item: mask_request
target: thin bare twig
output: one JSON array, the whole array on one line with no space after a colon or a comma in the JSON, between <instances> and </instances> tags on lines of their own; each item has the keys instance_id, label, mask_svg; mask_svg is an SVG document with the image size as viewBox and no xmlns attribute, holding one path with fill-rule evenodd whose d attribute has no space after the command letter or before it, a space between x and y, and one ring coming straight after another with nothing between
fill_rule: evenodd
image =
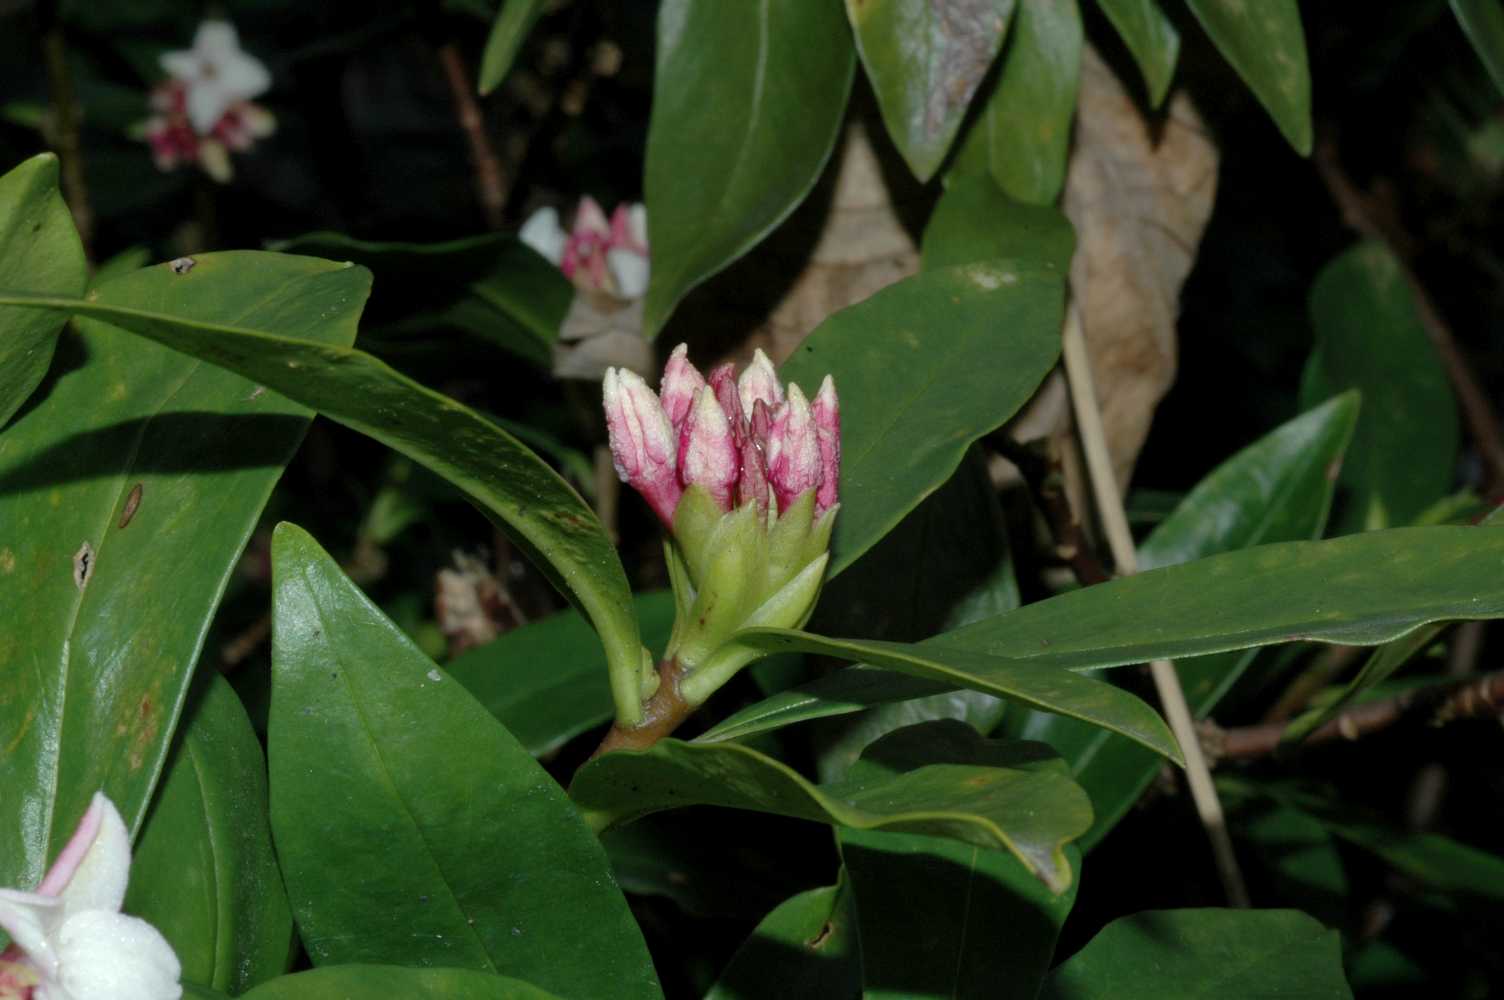
<instances>
[{"instance_id":1,"label":"thin bare twig","mask_svg":"<svg viewBox=\"0 0 1504 1000\"><path fill-rule=\"evenodd\" d=\"M454 100L458 120L469 141L477 194L487 228L494 230L500 229L504 221L503 211L506 200L506 190L500 163L485 130L484 118L475 96L468 71L458 47L453 43L446 43L437 51Z\"/></svg>"},{"instance_id":2,"label":"thin bare twig","mask_svg":"<svg viewBox=\"0 0 1504 1000\"><path fill-rule=\"evenodd\" d=\"M1318 172L1347 224L1362 235L1384 243L1399 263L1401 273L1414 298L1421 324L1436 349L1456 393L1461 411L1488 470L1488 492L1504 485L1504 434L1497 414L1474 374L1468 358L1428 292L1420 282L1411 265L1408 249L1413 242L1390 214L1380 211L1369 196L1359 190L1341 167L1334 140L1327 135L1317 145L1312 157Z\"/></svg>"},{"instance_id":3,"label":"thin bare twig","mask_svg":"<svg viewBox=\"0 0 1504 1000\"><path fill-rule=\"evenodd\" d=\"M1455 720L1504 714L1504 671L1498 671L1463 681L1405 692L1393 697L1352 706L1310 734L1300 745L1309 746L1344 740L1355 740L1390 727L1403 720L1416 719L1439 725ZM1280 749L1288 726L1283 723L1266 723L1225 729L1208 720L1200 725L1202 739L1209 755L1219 759L1250 759L1268 755Z\"/></svg>"},{"instance_id":4,"label":"thin bare twig","mask_svg":"<svg viewBox=\"0 0 1504 1000\"><path fill-rule=\"evenodd\" d=\"M72 83L62 25L56 18L56 9L51 9L51 22L43 34L43 46L51 104L50 140L59 154L62 188L87 258L91 256L93 233L93 215L84 174L81 147L81 114Z\"/></svg>"},{"instance_id":5,"label":"thin bare twig","mask_svg":"<svg viewBox=\"0 0 1504 1000\"><path fill-rule=\"evenodd\" d=\"M1015 441L1002 430L989 437L990 443L1017 468L1029 491L1049 525L1055 544L1055 554L1068 564L1082 586L1089 586L1112 579L1084 534L1081 520L1071 505L1065 489L1062 460L1057 450L1051 446L1046 454Z\"/></svg>"},{"instance_id":6,"label":"thin bare twig","mask_svg":"<svg viewBox=\"0 0 1504 1000\"><path fill-rule=\"evenodd\" d=\"M1137 571L1136 552L1114 473L1093 381L1078 308L1073 302L1068 306L1063 334L1064 363L1077 425L1100 518L1119 574L1130 575ZM1211 842L1214 860L1230 905L1245 909L1249 904L1248 892L1232 846L1224 815L1183 689L1172 662L1158 659L1149 665L1159 699L1185 758L1187 781L1199 816Z\"/></svg>"}]
</instances>

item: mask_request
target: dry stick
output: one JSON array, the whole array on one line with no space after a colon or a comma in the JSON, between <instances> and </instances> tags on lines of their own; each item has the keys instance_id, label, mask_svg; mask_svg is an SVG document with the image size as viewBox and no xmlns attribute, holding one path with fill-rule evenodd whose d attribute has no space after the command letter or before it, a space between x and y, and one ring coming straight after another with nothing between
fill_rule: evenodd
<instances>
[{"instance_id":1,"label":"dry stick","mask_svg":"<svg viewBox=\"0 0 1504 1000\"><path fill-rule=\"evenodd\" d=\"M1057 449L1051 446L1047 456L1014 440L1004 431L997 431L989 439L999 453L1016 467L1049 526L1055 542L1055 555L1068 563L1081 586L1089 586L1109 580L1110 575L1101 564L1093 547L1085 537L1082 523L1066 494L1062 461Z\"/></svg>"},{"instance_id":2,"label":"dry stick","mask_svg":"<svg viewBox=\"0 0 1504 1000\"><path fill-rule=\"evenodd\" d=\"M61 24L55 21L45 33L43 41L47 74L52 106L52 140L58 149L63 190L87 259L92 252L93 216L86 185L81 154L81 121L67 60L67 51Z\"/></svg>"},{"instance_id":3,"label":"dry stick","mask_svg":"<svg viewBox=\"0 0 1504 1000\"><path fill-rule=\"evenodd\" d=\"M475 173L475 183L487 228L494 230L502 228L506 194L500 163L485 131L485 123L461 54L453 42L440 47L438 52L455 103L458 120L468 139Z\"/></svg>"},{"instance_id":4,"label":"dry stick","mask_svg":"<svg viewBox=\"0 0 1504 1000\"><path fill-rule=\"evenodd\" d=\"M1398 262L1400 271L1415 300L1421 324L1439 355L1456 392L1461 410L1489 472L1488 487L1495 489L1504 484L1504 437L1498 417L1473 372L1470 363L1432 298L1420 282L1403 250L1409 241L1393 222L1386 225L1372 206L1371 199L1359 191L1340 166L1334 141L1329 136L1317 144L1313 159L1320 176L1348 225L1361 234L1384 244Z\"/></svg>"},{"instance_id":5,"label":"dry stick","mask_svg":"<svg viewBox=\"0 0 1504 1000\"><path fill-rule=\"evenodd\" d=\"M1136 552L1112 466L1094 386L1078 308L1073 301L1067 310L1063 335L1064 361L1076 420L1099 513L1119 574L1130 575L1137 571ZM1196 808L1211 842L1215 863L1230 904L1238 908L1250 905L1246 887L1233 850L1224 816L1186 699L1173 664L1167 660L1154 660L1150 668L1158 695L1185 758L1187 779Z\"/></svg>"},{"instance_id":6,"label":"dry stick","mask_svg":"<svg viewBox=\"0 0 1504 1000\"><path fill-rule=\"evenodd\" d=\"M1504 713L1504 670L1453 683L1404 692L1394 697L1353 706L1315 730L1301 742L1301 747L1345 740L1355 740L1387 728L1405 719L1426 717L1430 723L1438 725L1459 719L1477 718ZM1209 721L1201 725L1202 737L1209 751L1220 759L1246 759L1266 756L1281 749L1288 726L1283 723L1268 723L1224 729Z\"/></svg>"}]
</instances>

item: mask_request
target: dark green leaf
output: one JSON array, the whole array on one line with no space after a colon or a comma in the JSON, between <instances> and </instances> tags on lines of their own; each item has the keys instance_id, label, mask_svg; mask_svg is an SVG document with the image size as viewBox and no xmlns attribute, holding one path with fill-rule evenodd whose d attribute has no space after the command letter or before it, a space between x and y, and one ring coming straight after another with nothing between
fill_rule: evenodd
<instances>
[{"instance_id":1,"label":"dark green leaf","mask_svg":"<svg viewBox=\"0 0 1504 1000\"><path fill-rule=\"evenodd\" d=\"M820 325L782 366L781 375L813 393L826 373L831 373L840 393L843 432L840 494L846 500L835 525L829 575L837 575L902 520L905 515L953 474L970 443L1009 419L1027 401L1058 358L1064 287L1059 273L1037 267L981 262L925 272L890 286L860 304L838 312Z\"/></svg>"},{"instance_id":2,"label":"dark green leaf","mask_svg":"<svg viewBox=\"0 0 1504 1000\"><path fill-rule=\"evenodd\" d=\"M370 269L377 279L366 321L390 337L409 333L429 338L438 330L457 329L508 350L546 370L552 365L551 349L575 292L560 270L511 234L492 234L438 243L372 242L333 232L316 232L273 244L273 249L354 262ZM509 10L524 0L509 0Z\"/></svg>"},{"instance_id":3,"label":"dark green leaf","mask_svg":"<svg viewBox=\"0 0 1504 1000\"><path fill-rule=\"evenodd\" d=\"M1064 182L1080 73L1083 32L1077 0L1029 0L1020 6L1016 27L1006 49L996 86L975 128L985 130L991 174L1006 194L1030 204L1047 205L1055 203Z\"/></svg>"},{"instance_id":4,"label":"dark green leaf","mask_svg":"<svg viewBox=\"0 0 1504 1000\"><path fill-rule=\"evenodd\" d=\"M273 535L273 690L268 732L272 828L302 940L315 964L336 965L387 958L413 965L452 965L520 976L571 996L652 997L660 995L640 934L610 873L605 853L557 785L485 709L423 655L349 580L306 533L284 522Z\"/></svg>"},{"instance_id":5,"label":"dark green leaf","mask_svg":"<svg viewBox=\"0 0 1504 1000\"><path fill-rule=\"evenodd\" d=\"M265 764L259 740L236 694L225 680L211 673L200 695L190 701L186 718L134 851L125 910L149 921L165 935L183 965L183 977L236 995L285 971L292 947L292 917L270 835Z\"/></svg>"},{"instance_id":6,"label":"dark green leaf","mask_svg":"<svg viewBox=\"0 0 1504 1000\"><path fill-rule=\"evenodd\" d=\"M1163 1000L1170 995L1180 1000L1224 1000L1229 997L1298 997L1302 1000L1343 1000L1352 996L1343 974L1340 936L1305 914L1292 910L1241 910L1187 909L1143 912L1113 921L1048 978L1041 1000Z\"/></svg>"},{"instance_id":7,"label":"dark green leaf","mask_svg":"<svg viewBox=\"0 0 1504 1000\"><path fill-rule=\"evenodd\" d=\"M772 997L789 1000L837 1000L862 994L860 943L851 906L851 891L844 882L836 886L809 890L788 899L767 915L734 955L703 1000L761 1000Z\"/></svg>"},{"instance_id":8,"label":"dark green leaf","mask_svg":"<svg viewBox=\"0 0 1504 1000\"><path fill-rule=\"evenodd\" d=\"M933 834L1012 853L1055 892L1064 891L1072 877L1062 846L1090 825L1090 811L1084 795L1065 777L1057 759L1039 744L987 741L965 724L946 720L901 729L872 744L845 781L817 787L777 760L735 743L693 744L667 738L644 752L610 752L581 767L572 782L571 795L598 829L665 809L701 804L756 810L849 827Z\"/></svg>"},{"instance_id":9,"label":"dark green leaf","mask_svg":"<svg viewBox=\"0 0 1504 1000\"><path fill-rule=\"evenodd\" d=\"M923 267L928 270L990 259L1015 259L1043 264L1062 274L1067 273L1075 247L1074 229L1064 215L1054 207L1029 204L1008 197L989 175L958 176L949 181L924 229L921 251Z\"/></svg>"},{"instance_id":10,"label":"dark green leaf","mask_svg":"<svg viewBox=\"0 0 1504 1000\"><path fill-rule=\"evenodd\" d=\"M868 640L833 639L795 630L751 629L737 634L736 642L769 652L805 652L862 662L924 679L986 692L1032 707L1080 719L1121 734L1171 760L1181 762L1179 749L1161 717L1139 698L1111 684L1052 666L1009 660L935 642L908 644Z\"/></svg>"},{"instance_id":11,"label":"dark green leaf","mask_svg":"<svg viewBox=\"0 0 1504 1000\"><path fill-rule=\"evenodd\" d=\"M1312 149L1311 84L1304 34L1296 0L1259 0L1254 4L1244 0L1185 0L1213 42L1267 110L1291 146L1304 157Z\"/></svg>"},{"instance_id":12,"label":"dark green leaf","mask_svg":"<svg viewBox=\"0 0 1504 1000\"><path fill-rule=\"evenodd\" d=\"M52 371L30 407L0 437L0 606L17 627L0 630L0 732L7 733L0 759L0 885L34 885L95 792L103 787L132 829L138 829L161 768L214 610L275 482L308 426L310 411L237 376L88 319L78 319L79 335L64 337ZM277 329L341 351L351 342L368 283L364 272L311 259L252 253L235 260L205 257L191 273L177 276L165 265L127 275L97 289L89 308L101 313L147 309L211 328L230 320L252 329Z\"/></svg>"},{"instance_id":13,"label":"dark green leaf","mask_svg":"<svg viewBox=\"0 0 1504 1000\"><path fill-rule=\"evenodd\" d=\"M1324 267L1311 292L1310 309L1318 340L1305 372L1301 400L1309 406L1349 387L1361 390L1364 404L1352 447L1342 467L1340 482L1349 495L1338 528L1348 531L1407 525L1450 488L1459 435L1456 405L1448 380L1420 320L1415 302L1398 262L1383 246L1371 242L1358 245Z\"/></svg>"},{"instance_id":14,"label":"dark green leaf","mask_svg":"<svg viewBox=\"0 0 1504 1000\"><path fill-rule=\"evenodd\" d=\"M1349 392L1291 420L1224 462L1195 487L1139 548L1140 566L1151 569L1269 542L1307 539L1319 536L1331 505L1334 486L1333 476L1352 437L1359 410L1357 394ZM1095 821L1082 846L1087 850L1110 831L1151 782L1163 763L1153 754L1113 734L1060 717L1027 713L1007 718L1009 734L1055 745L1093 799ZM1179 661L1176 665L1191 711L1199 718L1207 715L1253 658L1247 652L1231 651Z\"/></svg>"},{"instance_id":15,"label":"dark green leaf","mask_svg":"<svg viewBox=\"0 0 1504 1000\"><path fill-rule=\"evenodd\" d=\"M1426 527L1382 531L1328 541L1263 545L1074 591L937 636L917 647L927 653L944 647L1043 666L1084 670L1201 655L1304 639L1351 644L1379 644L1436 620L1504 618L1504 590L1495 568L1504 555L1504 543L1487 527ZM801 721L853 712L875 704L938 694L954 685L897 676L883 670L849 669L747 708L700 738L736 739ZM1165 608L1177 609L1174 618L1165 618Z\"/></svg>"},{"instance_id":16,"label":"dark green leaf","mask_svg":"<svg viewBox=\"0 0 1504 1000\"><path fill-rule=\"evenodd\" d=\"M574 610L565 610L542 620L505 632L493 641L457 657L444 668L491 712L534 757L550 753L572 738L611 719L613 709L604 657L598 640L588 623ZM636 597L634 610L641 625L644 643L653 651L663 651L672 627L675 607L671 592L659 591Z\"/></svg>"},{"instance_id":17,"label":"dark green leaf","mask_svg":"<svg viewBox=\"0 0 1504 1000\"><path fill-rule=\"evenodd\" d=\"M88 279L87 264L71 215L58 189L58 161L55 154L45 153L32 157L0 177L0 288L74 297L83 294ZM54 314L0 307L0 429L41 382L51 361L58 332L67 319Z\"/></svg>"},{"instance_id":18,"label":"dark green leaf","mask_svg":"<svg viewBox=\"0 0 1504 1000\"><path fill-rule=\"evenodd\" d=\"M1133 56L1144 78L1151 105L1158 107L1168 92L1177 60L1180 40L1178 32L1155 0L1098 0L1099 5Z\"/></svg>"},{"instance_id":19,"label":"dark green leaf","mask_svg":"<svg viewBox=\"0 0 1504 1000\"><path fill-rule=\"evenodd\" d=\"M498 521L565 595L575 601L599 632L615 677L623 681L622 703L635 703L642 651L625 574L614 547L593 511L549 465L486 417L407 378L363 351L262 332L216 314L213 321L140 303L124 309L107 303L0 294L0 303L18 303L98 318L255 380L393 448L450 481ZM273 260L308 260L260 253L233 252L199 256L193 269L175 276L166 265L152 272L155 281L176 281L180 295L213 281L240 283ZM275 304L291 318L277 330L296 329L332 306L286 294ZM351 268L349 281L364 287L365 271Z\"/></svg>"},{"instance_id":20,"label":"dark green leaf","mask_svg":"<svg viewBox=\"0 0 1504 1000\"><path fill-rule=\"evenodd\" d=\"M742 256L788 216L811 189L835 145L856 63L850 33L835 3L800 0L753 0L729 4L721 0L663 0L659 8L657 57L644 180L653 266L642 319L645 333L655 336L688 291Z\"/></svg>"},{"instance_id":21,"label":"dark green leaf","mask_svg":"<svg viewBox=\"0 0 1504 1000\"><path fill-rule=\"evenodd\" d=\"M392 965L348 964L287 975L267 983L244 995L243 1000L364 1000L368 998L389 997L407 1000L556 1000L555 995L521 980L471 970L451 968L405 968Z\"/></svg>"},{"instance_id":22,"label":"dark green leaf","mask_svg":"<svg viewBox=\"0 0 1504 1000\"><path fill-rule=\"evenodd\" d=\"M1451 7L1462 29L1486 67L1496 86L1504 93L1504 11L1497 0L1451 0Z\"/></svg>"},{"instance_id":23,"label":"dark green leaf","mask_svg":"<svg viewBox=\"0 0 1504 1000\"><path fill-rule=\"evenodd\" d=\"M1034 1000L1050 963L1060 929L1073 904L1077 884L1061 895L1052 895L1010 854L926 836L842 829L840 835L842 854L856 901L867 997L936 997ZM1079 865L1079 853L1068 849L1071 866Z\"/></svg>"},{"instance_id":24,"label":"dark green leaf","mask_svg":"<svg viewBox=\"0 0 1504 1000\"><path fill-rule=\"evenodd\" d=\"M487 95L498 86L508 74L523 43L547 6L547 0L503 0L502 6L494 22L483 53L478 78L478 90L481 95Z\"/></svg>"},{"instance_id":25,"label":"dark green leaf","mask_svg":"<svg viewBox=\"0 0 1504 1000\"><path fill-rule=\"evenodd\" d=\"M1002 45L1015 5L1014 0L965 0L939 5L923 0L846 0L846 8L863 65L874 90L888 134L916 177L925 182L937 171L955 136L975 92Z\"/></svg>"}]
</instances>

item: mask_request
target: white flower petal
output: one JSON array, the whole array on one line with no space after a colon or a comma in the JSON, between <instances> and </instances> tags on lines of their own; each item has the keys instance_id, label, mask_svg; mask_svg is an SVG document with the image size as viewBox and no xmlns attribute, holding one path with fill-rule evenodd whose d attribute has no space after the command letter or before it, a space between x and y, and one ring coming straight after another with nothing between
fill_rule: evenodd
<instances>
[{"instance_id":1,"label":"white flower petal","mask_svg":"<svg viewBox=\"0 0 1504 1000\"><path fill-rule=\"evenodd\" d=\"M50 940L55 929L63 921L63 905L60 899L21 891L0 889L0 925L22 951L40 968L51 969L57 964L57 958Z\"/></svg>"},{"instance_id":2,"label":"white flower petal","mask_svg":"<svg viewBox=\"0 0 1504 1000\"><path fill-rule=\"evenodd\" d=\"M629 207L628 214L630 231L634 239L644 247L648 246L647 216L645 205L641 203L634 203Z\"/></svg>"},{"instance_id":3,"label":"white flower petal","mask_svg":"<svg viewBox=\"0 0 1504 1000\"><path fill-rule=\"evenodd\" d=\"M129 835L122 818L112 802L101 793L95 793L90 812L98 811L98 830L77 868L59 894L64 905L66 918L87 910L118 911L122 905L129 877L130 855Z\"/></svg>"},{"instance_id":4,"label":"white flower petal","mask_svg":"<svg viewBox=\"0 0 1504 1000\"><path fill-rule=\"evenodd\" d=\"M520 240L543 256L556 266L561 262L568 235L560 223L558 212L553 207L545 207L534 212L525 222L518 234Z\"/></svg>"},{"instance_id":5,"label":"white flower petal","mask_svg":"<svg viewBox=\"0 0 1504 1000\"><path fill-rule=\"evenodd\" d=\"M180 1000L182 995L180 963L169 944L155 928L139 918L93 909L70 917L61 927L57 938L58 972L37 989L37 1000Z\"/></svg>"},{"instance_id":6,"label":"white flower petal","mask_svg":"<svg viewBox=\"0 0 1504 1000\"><path fill-rule=\"evenodd\" d=\"M180 50L162 53L159 60L161 66L164 71L174 78L186 82L192 82L199 76L201 69L201 58L198 53L193 50Z\"/></svg>"},{"instance_id":7,"label":"white flower petal","mask_svg":"<svg viewBox=\"0 0 1504 1000\"><path fill-rule=\"evenodd\" d=\"M621 249L613 249L606 252L606 261L615 283L618 295L622 298L631 300L640 298L646 293L650 271L648 258L631 250Z\"/></svg>"},{"instance_id":8,"label":"white flower petal","mask_svg":"<svg viewBox=\"0 0 1504 1000\"><path fill-rule=\"evenodd\" d=\"M200 80L190 84L187 89L186 108L188 117L195 131L201 135L208 135L233 101L235 99L216 82Z\"/></svg>"},{"instance_id":9,"label":"white flower petal","mask_svg":"<svg viewBox=\"0 0 1504 1000\"><path fill-rule=\"evenodd\" d=\"M248 54L237 50L234 54L221 59L216 63L217 83L228 93L238 100L247 100L260 95L270 87L271 81L270 73L261 61Z\"/></svg>"}]
</instances>

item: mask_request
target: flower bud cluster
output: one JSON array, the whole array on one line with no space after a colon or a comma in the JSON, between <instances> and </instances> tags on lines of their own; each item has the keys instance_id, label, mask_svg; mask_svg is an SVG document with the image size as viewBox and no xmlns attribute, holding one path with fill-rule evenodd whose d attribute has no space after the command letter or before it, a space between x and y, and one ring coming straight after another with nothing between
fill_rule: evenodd
<instances>
[{"instance_id":1,"label":"flower bud cluster","mask_svg":"<svg viewBox=\"0 0 1504 1000\"><path fill-rule=\"evenodd\" d=\"M550 207L539 209L525 223L519 233L520 239L553 263L581 290L602 292L626 300L640 299L646 292L649 274L649 258L645 207L640 203L618 205L609 218L593 198L584 196L577 207L571 228L567 231L562 227L557 210Z\"/></svg>"},{"instance_id":2,"label":"flower bud cluster","mask_svg":"<svg viewBox=\"0 0 1504 1000\"><path fill-rule=\"evenodd\" d=\"M751 626L798 627L809 617L823 579L831 528L837 511L840 455L839 403L833 381L828 375L811 401L796 384L780 385L771 361L759 350L739 379L730 363L703 375L688 359L685 344L670 354L657 394L633 371L608 369L603 387L606 421L617 474L640 493L671 532L669 565L679 612L668 653L688 676L685 696L697 704L733 671L757 656L729 641L738 630Z\"/></svg>"}]
</instances>

